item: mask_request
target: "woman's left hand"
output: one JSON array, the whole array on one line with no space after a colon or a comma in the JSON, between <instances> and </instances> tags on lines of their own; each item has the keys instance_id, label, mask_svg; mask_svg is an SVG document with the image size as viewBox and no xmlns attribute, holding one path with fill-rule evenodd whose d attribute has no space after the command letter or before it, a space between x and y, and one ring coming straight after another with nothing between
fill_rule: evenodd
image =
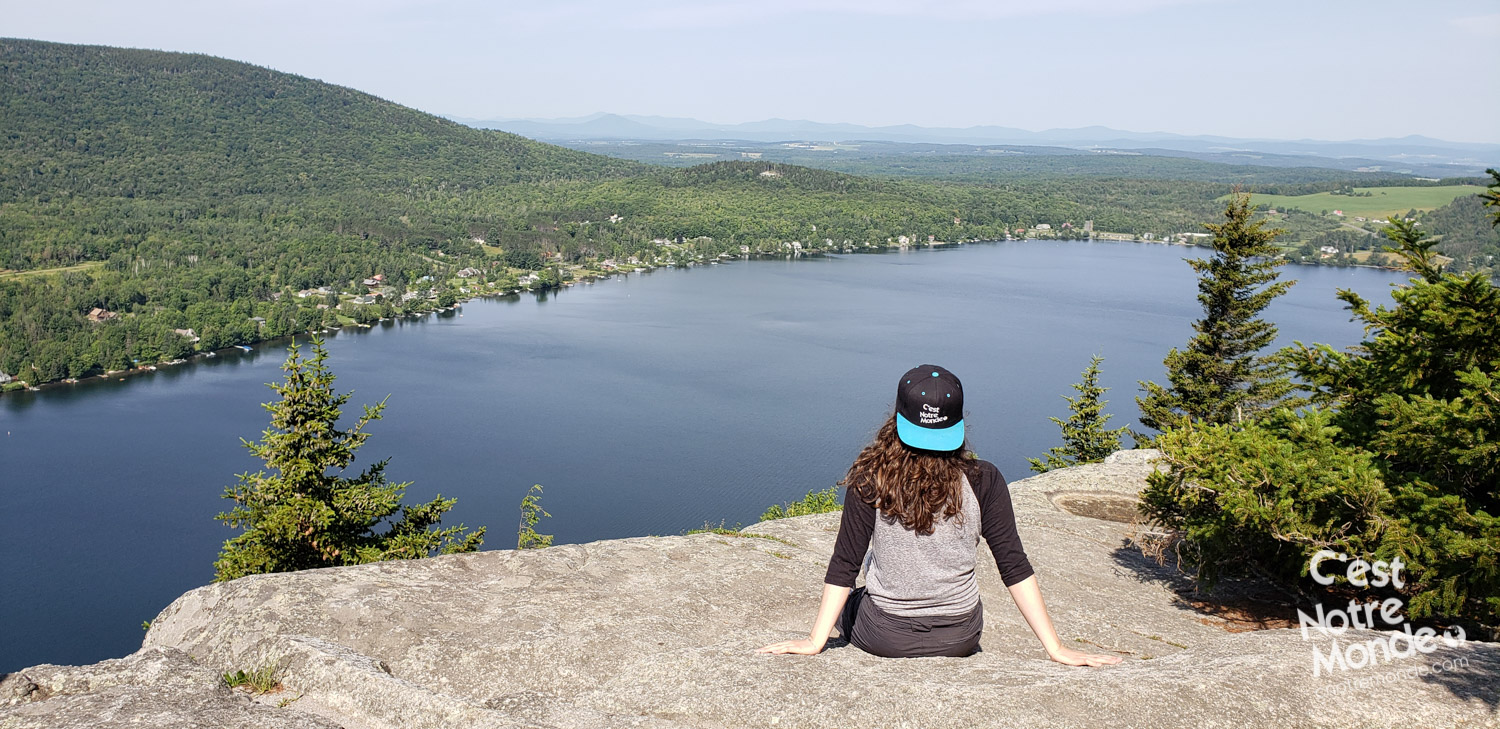
<instances>
[{"instance_id":1,"label":"woman's left hand","mask_svg":"<svg viewBox=\"0 0 1500 729\"><path fill-rule=\"evenodd\" d=\"M1049 659L1069 666L1089 666L1094 667L1118 664L1122 659L1118 656L1086 653L1065 647L1059 646L1055 651L1049 652Z\"/></svg>"},{"instance_id":2,"label":"woman's left hand","mask_svg":"<svg viewBox=\"0 0 1500 729\"><path fill-rule=\"evenodd\" d=\"M757 653L814 655L820 653L824 647L809 639L801 639L779 642L757 649Z\"/></svg>"}]
</instances>

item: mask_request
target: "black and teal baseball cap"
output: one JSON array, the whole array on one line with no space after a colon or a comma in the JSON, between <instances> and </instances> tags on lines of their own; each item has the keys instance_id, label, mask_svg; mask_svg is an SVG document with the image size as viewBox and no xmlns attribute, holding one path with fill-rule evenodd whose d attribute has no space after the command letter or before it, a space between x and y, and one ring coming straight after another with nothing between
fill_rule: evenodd
<instances>
[{"instance_id":1,"label":"black and teal baseball cap","mask_svg":"<svg viewBox=\"0 0 1500 729\"><path fill-rule=\"evenodd\" d=\"M899 382L896 403L897 434L902 442L911 447L934 451L951 451L962 447L965 440L963 417L964 404L962 386L958 378L942 367L923 364L905 373Z\"/></svg>"}]
</instances>

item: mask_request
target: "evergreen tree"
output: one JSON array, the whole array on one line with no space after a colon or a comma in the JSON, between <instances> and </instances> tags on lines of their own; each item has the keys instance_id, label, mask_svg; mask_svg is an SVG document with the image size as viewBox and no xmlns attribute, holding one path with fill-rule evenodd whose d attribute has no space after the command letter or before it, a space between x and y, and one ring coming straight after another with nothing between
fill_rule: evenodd
<instances>
[{"instance_id":1,"label":"evergreen tree","mask_svg":"<svg viewBox=\"0 0 1500 729\"><path fill-rule=\"evenodd\" d=\"M1457 275L1440 271L1430 241L1410 222L1397 220L1384 233L1401 247L1392 250L1416 276L1392 294L1394 305L1374 307L1350 290L1338 293L1367 331L1366 341L1346 351L1299 344L1278 353L1310 392L1311 406L1295 411L1285 407L1242 425L1188 423L1156 438L1168 469L1150 475L1140 511L1168 530L1167 544L1197 567L1198 576L1210 584L1223 570L1252 571L1304 588L1307 559L1320 548L1370 559L1402 559L1407 583L1399 590L1411 616L1468 619L1492 625L1500 618L1500 331L1500 290L1483 274Z\"/></svg>"},{"instance_id":2,"label":"evergreen tree","mask_svg":"<svg viewBox=\"0 0 1500 729\"><path fill-rule=\"evenodd\" d=\"M535 527L543 517L552 517L541 507L540 500L543 489L540 484L534 484L520 504L521 516L518 528L517 550L548 548L553 544L553 535L541 534L535 531Z\"/></svg>"},{"instance_id":3,"label":"evergreen tree","mask_svg":"<svg viewBox=\"0 0 1500 729\"><path fill-rule=\"evenodd\" d=\"M385 476L386 461L380 461L350 478L342 474L354 462L356 450L370 437L365 426L379 418L386 401L365 409L352 428L341 430L336 426L350 394L334 392L334 375L326 366L327 353L320 338L312 338L313 356L304 360L296 343L290 345L283 383L269 385L281 398L264 406L271 414L271 423L259 442L241 441L270 471L240 474L238 483L225 489L224 497L236 502L233 508L215 518L244 532L226 542L215 565L218 582L256 573L280 572L397 559L407 559L478 550L486 529L467 530L463 525L434 529L456 500L439 497L425 504L404 507L400 502L409 483L389 483Z\"/></svg>"},{"instance_id":4,"label":"evergreen tree","mask_svg":"<svg viewBox=\"0 0 1500 729\"><path fill-rule=\"evenodd\" d=\"M1496 208L1496 213L1497 219L1500 219L1500 170L1491 168L1486 170L1493 180L1485 192L1480 193L1480 197L1486 207Z\"/></svg>"},{"instance_id":5,"label":"evergreen tree","mask_svg":"<svg viewBox=\"0 0 1500 729\"><path fill-rule=\"evenodd\" d=\"M1077 397L1061 396L1069 402L1070 417L1065 421L1055 417L1048 418L1061 428L1063 445L1049 450L1044 459L1028 458L1031 470L1038 473L1080 464L1100 462L1107 456L1120 448L1122 435L1127 431L1126 427L1106 431L1105 426L1112 416L1102 412L1108 401L1101 398L1108 389L1098 384L1098 376L1103 357L1095 354L1082 374L1082 381L1071 386L1079 393Z\"/></svg>"},{"instance_id":6,"label":"evergreen tree","mask_svg":"<svg viewBox=\"0 0 1500 729\"><path fill-rule=\"evenodd\" d=\"M1390 523L1391 496L1367 451L1342 447L1330 413L1315 407L1296 412L1282 407L1244 425L1192 423L1161 433L1153 443L1163 454L1158 463L1168 467L1148 474L1139 512L1162 529L1160 533L1142 534L1139 543L1148 554L1163 557L1170 553L1191 566L1203 587L1210 588L1226 573L1262 575L1294 588L1299 587L1310 555L1323 548L1361 556L1377 552Z\"/></svg>"},{"instance_id":7,"label":"evergreen tree","mask_svg":"<svg viewBox=\"0 0 1500 729\"><path fill-rule=\"evenodd\" d=\"M1204 225L1212 234L1213 255L1207 259L1192 259L1187 262L1199 273L1198 298L1204 309L1204 317L1193 324L1195 332L1184 351L1174 348L1165 359L1169 384L1165 387L1152 382L1140 382L1146 396L1137 398L1142 425L1162 432L1191 422L1211 424L1240 423L1282 400L1292 389L1291 383L1272 357L1257 354L1276 339L1277 328L1257 316L1295 282L1277 280L1280 266L1286 265L1272 241L1284 231L1266 228L1263 220L1251 221L1255 210L1248 194L1235 194L1225 208L1225 222Z\"/></svg>"},{"instance_id":8,"label":"evergreen tree","mask_svg":"<svg viewBox=\"0 0 1500 729\"><path fill-rule=\"evenodd\" d=\"M1374 307L1350 290L1338 293L1371 336L1352 352L1338 352L1325 345L1292 348L1284 355L1311 391L1314 403L1338 409L1334 422L1346 447L1364 449L1378 455L1377 466L1392 491L1399 529L1393 532L1385 548L1409 562L1419 589L1410 606L1415 614L1500 616L1500 331L1500 291L1484 273L1444 274L1435 261L1434 242L1408 221L1394 220L1384 233L1401 247L1393 250L1418 277L1393 293L1395 307Z\"/></svg>"}]
</instances>

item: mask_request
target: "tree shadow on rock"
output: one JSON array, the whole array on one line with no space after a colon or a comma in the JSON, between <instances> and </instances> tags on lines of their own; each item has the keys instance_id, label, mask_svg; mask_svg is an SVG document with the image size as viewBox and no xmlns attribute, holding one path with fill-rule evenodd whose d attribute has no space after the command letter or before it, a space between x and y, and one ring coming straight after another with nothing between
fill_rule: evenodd
<instances>
[{"instance_id":1,"label":"tree shadow on rock","mask_svg":"<svg viewBox=\"0 0 1500 729\"><path fill-rule=\"evenodd\" d=\"M1422 672L1416 677L1426 683L1442 687L1455 696L1466 701L1483 703L1492 713L1500 707L1500 646L1486 643L1482 644L1469 643L1454 649L1442 649L1420 659L1414 658L1412 668Z\"/></svg>"},{"instance_id":2,"label":"tree shadow on rock","mask_svg":"<svg viewBox=\"0 0 1500 729\"><path fill-rule=\"evenodd\" d=\"M1144 553L1136 546L1126 543L1115 549L1111 556L1117 566L1132 573L1139 581L1164 587L1174 594L1174 603L1183 609L1198 613L1198 622L1233 633L1272 629L1297 627L1296 606L1292 596L1264 581L1244 578L1224 578L1211 590L1203 590L1199 583L1168 560L1164 563Z\"/></svg>"},{"instance_id":3,"label":"tree shadow on rock","mask_svg":"<svg viewBox=\"0 0 1500 729\"><path fill-rule=\"evenodd\" d=\"M1112 552L1112 558L1118 567L1133 574L1140 582L1164 587L1174 594L1174 603L1182 609L1196 613L1199 622L1232 633L1270 629L1299 627L1296 610L1299 606L1311 614L1311 598L1294 595L1265 581L1252 578L1224 578L1211 590L1201 590L1197 582L1169 559L1164 563L1143 553L1139 547L1126 542ZM1460 700L1483 703L1491 713L1500 707L1500 645L1471 641L1457 648L1445 649L1423 657L1407 659L1408 666L1397 660L1390 666L1415 672L1407 676L1443 688ZM1349 594L1326 596L1338 605L1348 601ZM1355 670L1350 678L1360 678Z\"/></svg>"}]
</instances>

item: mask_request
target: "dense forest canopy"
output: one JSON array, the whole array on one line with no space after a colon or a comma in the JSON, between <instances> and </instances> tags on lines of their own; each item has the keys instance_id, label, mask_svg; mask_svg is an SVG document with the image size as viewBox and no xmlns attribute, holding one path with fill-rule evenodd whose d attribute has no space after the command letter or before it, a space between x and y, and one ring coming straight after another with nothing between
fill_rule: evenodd
<instances>
[{"instance_id":1,"label":"dense forest canopy","mask_svg":"<svg viewBox=\"0 0 1500 729\"><path fill-rule=\"evenodd\" d=\"M1009 178L887 174L863 177L763 160L730 161L685 168L653 166L544 144L503 132L470 128L352 90L251 65L207 56L0 39L0 371L32 384L174 359L215 348L450 304L459 296L511 288L531 270L539 286L563 281L570 265L635 258L649 265L742 251L780 253L796 242L807 250L882 247L905 236L919 241L993 239L1041 223L1078 226L1092 219L1096 230L1161 234L1195 232L1214 215L1234 173L1214 178L1199 162L1177 163L1185 179L1030 174ZM1293 210L1282 224L1303 240L1338 226ZM1370 184L1323 173L1277 173L1281 185ZM1465 236L1483 234L1460 210L1443 224ZM1476 261L1494 245L1481 239L1471 245Z\"/></svg>"}]
</instances>

